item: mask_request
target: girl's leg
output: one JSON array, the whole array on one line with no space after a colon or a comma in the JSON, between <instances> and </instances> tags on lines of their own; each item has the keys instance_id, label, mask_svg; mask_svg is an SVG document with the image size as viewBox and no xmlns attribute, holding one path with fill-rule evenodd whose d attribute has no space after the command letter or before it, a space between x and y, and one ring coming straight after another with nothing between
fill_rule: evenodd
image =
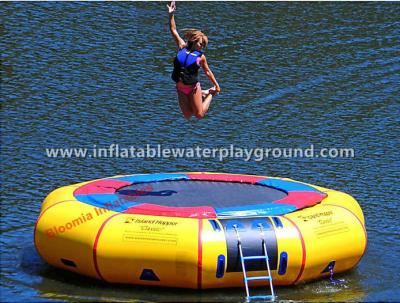
<instances>
[{"instance_id":1,"label":"girl's leg","mask_svg":"<svg viewBox=\"0 0 400 303\"><path fill-rule=\"evenodd\" d=\"M203 109L203 105L202 94L201 89L196 88L190 96L191 103L193 111L193 114L199 119L203 118L205 114L204 110Z\"/></svg>"},{"instance_id":2,"label":"girl's leg","mask_svg":"<svg viewBox=\"0 0 400 303\"><path fill-rule=\"evenodd\" d=\"M209 95L205 95L202 99L203 103L203 108L205 114L208 110L213 97L213 95L209 93L207 94Z\"/></svg>"},{"instance_id":3,"label":"girl's leg","mask_svg":"<svg viewBox=\"0 0 400 303\"><path fill-rule=\"evenodd\" d=\"M179 105L183 114L186 119L190 119L193 114L192 106L191 105L191 101L188 95L186 95L183 93L179 91L178 90L178 95Z\"/></svg>"},{"instance_id":4,"label":"girl's leg","mask_svg":"<svg viewBox=\"0 0 400 303\"><path fill-rule=\"evenodd\" d=\"M198 85L193 92L194 93L190 96L193 113L198 119L199 119L203 118L208 110L212 99L212 96L209 92L206 96L206 91L202 91L200 85Z\"/></svg>"}]
</instances>

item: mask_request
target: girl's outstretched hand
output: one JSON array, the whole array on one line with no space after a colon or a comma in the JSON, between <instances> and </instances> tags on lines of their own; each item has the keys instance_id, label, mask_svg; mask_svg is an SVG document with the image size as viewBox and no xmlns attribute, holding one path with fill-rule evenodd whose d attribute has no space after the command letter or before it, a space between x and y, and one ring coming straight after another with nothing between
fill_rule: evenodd
<instances>
[{"instance_id":1,"label":"girl's outstretched hand","mask_svg":"<svg viewBox=\"0 0 400 303\"><path fill-rule=\"evenodd\" d=\"M175 10L176 12L176 6L175 1L171 1L170 5L167 4L167 6L169 14L172 14Z\"/></svg>"}]
</instances>

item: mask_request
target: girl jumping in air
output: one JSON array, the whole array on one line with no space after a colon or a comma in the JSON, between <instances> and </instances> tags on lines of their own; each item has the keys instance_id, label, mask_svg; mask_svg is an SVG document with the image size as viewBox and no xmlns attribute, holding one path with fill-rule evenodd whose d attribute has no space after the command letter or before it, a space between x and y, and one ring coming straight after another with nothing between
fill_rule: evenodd
<instances>
[{"instance_id":1,"label":"girl jumping in air","mask_svg":"<svg viewBox=\"0 0 400 303\"><path fill-rule=\"evenodd\" d=\"M208 65L206 58L202 51L207 47L208 39L206 35L199 30L193 29L184 30L184 37L188 41L186 42L182 39L178 33L174 18L174 13L176 9L175 1L173 1L168 6L170 31L179 49L174 61L174 69L172 73L172 79L176 82L176 86L180 107L185 118L189 119L193 115L200 119L203 118L209 107L213 96L221 91L220 87ZM198 70L201 67L208 78L215 86L207 90L201 90L200 82L198 80Z\"/></svg>"}]
</instances>

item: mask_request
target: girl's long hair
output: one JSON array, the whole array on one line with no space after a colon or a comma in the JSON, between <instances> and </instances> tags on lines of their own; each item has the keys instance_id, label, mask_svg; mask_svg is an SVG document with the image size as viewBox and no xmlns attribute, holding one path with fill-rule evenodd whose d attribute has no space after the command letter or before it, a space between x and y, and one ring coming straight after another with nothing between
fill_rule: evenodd
<instances>
[{"instance_id":1,"label":"girl's long hair","mask_svg":"<svg viewBox=\"0 0 400 303\"><path fill-rule=\"evenodd\" d=\"M200 41L201 39L203 48L206 48L208 44L208 38L204 33L197 29L183 29L184 35L184 37L187 41L187 47L190 49L192 49L194 44Z\"/></svg>"}]
</instances>

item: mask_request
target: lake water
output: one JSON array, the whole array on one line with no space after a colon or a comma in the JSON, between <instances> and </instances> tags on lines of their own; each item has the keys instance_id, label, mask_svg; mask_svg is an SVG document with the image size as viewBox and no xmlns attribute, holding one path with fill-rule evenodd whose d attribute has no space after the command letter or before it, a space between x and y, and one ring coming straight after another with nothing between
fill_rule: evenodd
<instances>
[{"instance_id":1,"label":"lake water","mask_svg":"<svg viewBox=\"0 0 400 303\"><path fill-rule=\"evenodd\" d=\"M41 260L33 247L33 227L44 197L55 188L77 182L121 174L190 171L217 171L287 177L346 192L354 196L363 208L369 240L366 254L357 267L338 277L345 280L342 285L332 285L326 280L290 287L277 287L278 300L306 302L381 301L400 301L399 223L399 196L400 30L400 4L387 2L320 3L228 2L179 2L176 17L178 28L198 27L208 34L210 43L205 55L222 88L222 93L213 100L210 111L203 121L185 120L178 107L174 85L170 78L171 65L176 49L168 29L166 2L2 2L0 8L2 21L0 25L2 62L1 69L1 300L14 301L161 301L244 302L244 289L200 291L150 288L127 285L111 285L52 268ZM355 157L338 158L299 158L271 157L258 161L239 158L144 158L48 158L45 148L107 147L111 144L141 147L160 144L165 148L192 147L213 148L233 146L243 148L307 148L312 144L317 148L354 148ZM203 88L209 85L202 75Z\"/></svg>"}]
</instances>

